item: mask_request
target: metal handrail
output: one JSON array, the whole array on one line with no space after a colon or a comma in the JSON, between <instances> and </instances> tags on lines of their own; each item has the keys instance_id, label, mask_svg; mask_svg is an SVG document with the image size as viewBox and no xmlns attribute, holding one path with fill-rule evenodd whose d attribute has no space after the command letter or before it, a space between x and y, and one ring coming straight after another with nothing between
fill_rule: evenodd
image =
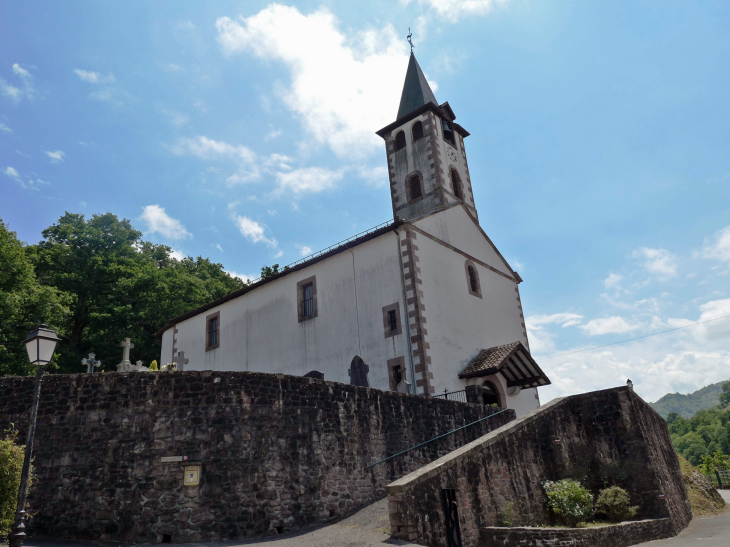
<instances>
[{"instance_id":1,"label":"metal handrail","mask_svg":"<svg viewBox=\"0 0 730 547\"><path fill-rule=\"evenodd\" d=\"M507 411L507 408L493 414L461 427L448 432L412 447L374 463L367 466L365 469L367 469L401 455L405 453L425 445L461 430L493 417Z\"/></svg>"}]
</instances>

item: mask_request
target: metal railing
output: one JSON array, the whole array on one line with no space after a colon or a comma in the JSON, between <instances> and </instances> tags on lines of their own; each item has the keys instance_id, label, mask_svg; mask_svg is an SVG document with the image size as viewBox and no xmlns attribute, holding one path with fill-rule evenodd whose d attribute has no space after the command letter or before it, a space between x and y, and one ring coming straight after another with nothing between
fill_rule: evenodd
<instances>
[{"instance_id":1,"label":"metal railing","mask_svg":"<svg viewBox=\"0 0 730 547\"><path fill-rule=\"evenodd\" d=\"M450 391L452 392L448 392L445 388L443 394L433 395L432 398L441 398L447 400L453 400L465 403L468 403L467 399L466 390Z\"/></svg>"},{"instance_id":2,"label":"metal railing","mask_svg":"<svg viewBox=\"0 0 730 547\"><path fill-rule=\"evenodd\" d=\"M281 273L298 265L325 254L330 251L346 244L358 238L386 227L395 223L395 221L391 219L354 235L344 240L338 242L328 247L306 256L282 267L277 273ZM248 281L246 285L252 285L266 278L262 276L258 278Z\"/></svg>"}]
</instances>

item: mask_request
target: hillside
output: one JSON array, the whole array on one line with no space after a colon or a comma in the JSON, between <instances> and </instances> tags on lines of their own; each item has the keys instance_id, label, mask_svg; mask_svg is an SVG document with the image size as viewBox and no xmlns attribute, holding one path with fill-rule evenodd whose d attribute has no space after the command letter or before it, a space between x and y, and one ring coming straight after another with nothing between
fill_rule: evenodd
<instances>
[{"instance_id":1,"label":"hillside","mask_svg":"<svg viewBox=\"0 0 730 547\"><path fill-rule=\"evenodd\" d=\"M665 420L670 412L675 412L687 419L691 418L696 412L719 404L719 395L722 390L722 386L729 381L727 380L706 386L692 393L686 395L678 393L670 394L666 394L657 401L648 405L654 408Z\"/></svg>"}]
</instances>

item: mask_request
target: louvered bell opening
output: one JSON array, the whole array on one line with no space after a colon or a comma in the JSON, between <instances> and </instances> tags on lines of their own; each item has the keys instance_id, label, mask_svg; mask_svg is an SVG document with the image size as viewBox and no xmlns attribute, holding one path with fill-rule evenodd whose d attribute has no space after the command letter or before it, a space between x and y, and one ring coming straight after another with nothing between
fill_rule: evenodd
<instances>
[{"instance_id":1,"label":"louvered bell opening","mask_svg":"<svg viewBox=\"0 0 730 547\"><path fill-rule=\"evenodd\" d=\"M442 129L444 137L444 138L450 142L454 143L454 135L452 130L448 121L444 119L442 119Z\"/></svg>"},{"instance_id":2,"label":"louvered bell opening","mask_svg":"<svg viewBox=\"0 0 730 547\"><path fill-rule=\"evenodd\" d=\"M413 141L417 141L423 137L423 127L422 123L419 121L413 125L412 131Z\"/></svg>"},{"instance_id":3,"label":"louvered bell opening","mask_svg":"<svg viewBox=\"0 0 730 547\"><path fill-rule=\"evenodd\" d=\"M460 178L457 172L452 170L451 173L452 185L455 196L459 199L463 199L463 197Z\"/></svg>"},{"instance_id":4,"label":"louvered bell opening","mask_svg":"<svg viewBox=\"0 0 730 547\"><path fill-rule=\"evenodd\" d=\"M397 151L403 149L406 145L406 141L405 134L402 130L396 134L395 141L395 150Z\"/></svg>"},{"instance_id":5,"label":"louvered bell opening","mask_svg":"<svg viewBox=\"0 0 730 547\"><path fill-rule=\"evenodd\" d=\"M415 175L411 177L410 182L410 187L411 199L421 198L422 194L420 181L419 176Z\"/></svg>"}]
</instances>

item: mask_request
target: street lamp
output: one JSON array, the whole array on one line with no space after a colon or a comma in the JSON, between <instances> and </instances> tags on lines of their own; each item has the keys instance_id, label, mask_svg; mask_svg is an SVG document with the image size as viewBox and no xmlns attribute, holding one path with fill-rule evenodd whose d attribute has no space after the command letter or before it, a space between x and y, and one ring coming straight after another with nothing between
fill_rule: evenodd
<instances>
[{"instance_id":1,"label":"street lamp","mask_svg":"<svg viewBox=\"0 0 730 547\"><path fill-rule=\"evenodd\" d=\"M53 330L48 328L46 324L41 324L35 331L31 332L25 342L26 349L30 363L37 366L37 370L28 432L25 451L25 455L21 478L15 522L12 527L12 531L9 537L9 547L21 547L25 538L25 509L30 468L32 455L32 451L38 407L40 389L44 368L52 359L56 344L60 339Z\"/></svg>"}]
</instances>

